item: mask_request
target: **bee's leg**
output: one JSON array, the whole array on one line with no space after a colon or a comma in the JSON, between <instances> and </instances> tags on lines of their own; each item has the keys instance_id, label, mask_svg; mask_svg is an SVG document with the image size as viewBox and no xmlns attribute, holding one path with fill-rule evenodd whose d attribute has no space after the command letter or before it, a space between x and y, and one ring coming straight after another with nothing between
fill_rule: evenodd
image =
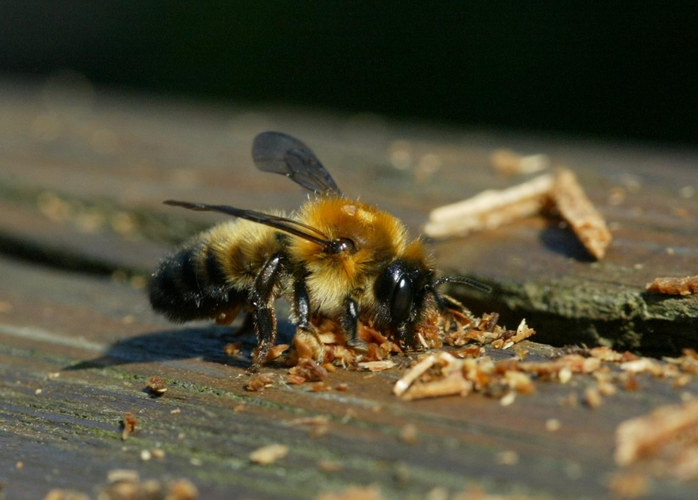
<instances>
[{"instance_id":1,"label":"bee's leg","mask_svg":"<svg viewBox=\"0 0 698 500\"><path fill-rule=\"evenodd\" d=\"M358 306L355 300L351 297L347 297L344 302L344 312L340 321L341 324L345 332L348 346L361 350L366 350L367 348L366 343L357 336L358 332L358 321L359 319Z\"/></svg>"},{"instance_id":2,"label":"bee's leg","mask_svg":"<svg viewBox=\"0 0 698 500\"><path fill-rule=\"evenodd\" d=\"M477 325L477 321L469 309L455 299L447 295L443 295L438 293L432 289L432 293L435 299L436 305L444 321L444 326L445 330L450 330L452 325L467 327L473 325Z\"/></svg>"},{"instance_id":3,"label":"bee's leg","mask_svg":"<svg viewBox=\"0 0 698 500\"><path fill-rule=\"evenodd\" d=\"M294 343L299 354L308 355L319 362L324 361L325 350L322 342L315 327L310 323L310 300L304 278L296 277L294 284L294 292L293 311L296 324L296 333L294 339Z\"/></svg>"},{"instance_id":4,"label":"bee's leg","mask_svg":"<svg viewBox=\"0 0 698 500\"><path fill-rule=\"evenodd\" d=\"M441 295L442 304L443 304L442 310L445 309L449 309L453 311L456 311L467 318L470 322L475 323L476 319L473 315L471 311L467 307L457 300L447 295Z\"/></svg>"},{"instance_id":5,"label":"bee's leg","mask_svg":"<svg viewBox=\"0 0 698 500\"><path fill-rule=\"evenodd\" d=\"M310 301L306 285L303 278L299 278L295 280L294 287L294 312L298 328L311 330L310 317Z\"/></svg>"},{"instance_id":6,"label":"bee's leg","mask_svg":"<svg viewBox=\"0 0 698 500\"><path fill-rule=\"evenodd\" d=\"M253 314L255 323L258 345L250 371L256 371L266 359L269 350L276 340L277 324L273 307L274 293L283 273L283 257L276 253L266 262L255 279L249 298L251 304L254 310Z\"/></svg>"}]
</instances>

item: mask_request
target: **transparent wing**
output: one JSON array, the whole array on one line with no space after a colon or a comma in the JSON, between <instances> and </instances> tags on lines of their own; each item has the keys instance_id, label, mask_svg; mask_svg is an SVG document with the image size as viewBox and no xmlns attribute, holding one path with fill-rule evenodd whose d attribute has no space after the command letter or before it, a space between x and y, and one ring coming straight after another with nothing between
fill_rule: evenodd
<instances>
[{"instance_id":1,"label":"transparent wing","mask_svg":"<svg viewBox=\"0 0 698 500\"><path fill-rule=\"evenodd\" d=\"M329 173L316 157L312 150L302 142L288 135L278 132L269 131L258 134L253 142L252 155L255 164L260 170L284 175L305 188L316 193L325 194L329 193L340 195L340 191Z\"/></svg>"}]
</instances>

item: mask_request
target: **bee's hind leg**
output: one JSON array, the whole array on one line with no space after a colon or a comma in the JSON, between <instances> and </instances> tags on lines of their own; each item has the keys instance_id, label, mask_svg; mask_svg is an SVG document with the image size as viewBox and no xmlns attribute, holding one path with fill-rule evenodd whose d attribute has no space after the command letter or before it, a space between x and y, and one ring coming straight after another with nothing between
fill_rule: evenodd
<instances>
[{"instance_id":1,"label":"bee's hind leg","mask_svg":"<svg viewBox=\"0 0 698 500\"><path fill-rule=\"evenodd\" d=\"M279 254L274 254L264 265L255 280L248 299L253 308L253 316L257 337L258 345L253 357L253 361L250 371L256 371L265 361L270 348L276 342L277 324L273 304L275 297L275 290L278 286L284 271L284 257Z\"/></svg>"}]
</instances>

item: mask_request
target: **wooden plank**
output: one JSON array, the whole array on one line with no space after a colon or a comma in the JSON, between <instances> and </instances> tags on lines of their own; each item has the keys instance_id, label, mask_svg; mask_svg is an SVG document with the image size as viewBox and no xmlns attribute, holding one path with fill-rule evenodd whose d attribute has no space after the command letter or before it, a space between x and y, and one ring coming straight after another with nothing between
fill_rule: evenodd
<instances>
[{"instance_id":1,"label":"wooden plank","mask_svg":"<svg viewBox=\"0 0 698 500\"><path fill-rule=\"evenodd\" d=\"M360 196L400 216L417 235L430 209L493 188L501 188L519 181L498 176L490 166L490 154L502 146L526 153L547 153L554 164L572 166L594 203L608 220L615 238L605 260L591 263L570 232L555 222L536 217L495 230L434 245L440 267L447 271L468 274L494 286L496 293L485 297L465 289L453 290L479 311L497 310L511 322L524 315L537 323L541 340L559 345L570 343L607 343L656 353L677 353L682 347L695 345L698 325L698 297L670 298L644 293L644 285L657 276L694 275L698 261L698 200L695 170L698 154L692 151L489 134L389 123L370 117L333 117L290 111L198 106L97 92L74 96L27 85L21 88L4 84L0 93L0 204L0 241L6 250L63 265L106 273L119 270L131 274L145 274L168 246L221 218L161 206L161 199L174 198L229 203L240 207L294 209L304 198L297 186L278 176L261 175L252 165L249 152L252 138L262 129L283 129L309 142L349 196Z\"/></svg>"},{"instance_id":2,"label":"wooden plank","mask_svg":"<svg viewBox=\"0 0 698 500\"><path fill-rule=\"evenodd\" d=\"M245 391L247 360L226 359L222 351L228 330L202 325L175 327L154 316L146 306L142 291L119 282L82 276L0 259L0 303L3 311L0 317L0 477L9 497L40 497L52 488L69 488L93 494L111 469L136 469L143 478L186 477L195 483L203 498L251 497L256 498L309 498L320 492L341 490L353 485L376 485L386 498L421 497L438 487L452 494L480 484L489 493L560 497L606 496L613 464L613 433L619 422L662 404L679 402L681 393L668 382L640 376L641 391L618 393L597 409L560 403L593 382L591 377L575 378L569 385L540 383L536 394L518 397L512 406L502 407L497 400L477 395L410 402L394 397L390 391L401 370L373 373L341 370L331 375L329 385L347 384L348 391L313 392L308 385L296 386L285 384L286 368L269 366L275 385L260 393ZM247 456L252 450L272 442L289 446L289 456L267 467L251 464ZM693 486L660 479L652 482L649 491L664 495L687 495ZM124 442L118 425L125 411L132 411L140 422L138 431ZM143 389L153 374L166 378L169 388L164 397L152 398ZM328 420L327 434L313 436L313 427L294 424L302 419L321 417ZM529 342L532 359L549 359L556 350ZM416 442L402 441L400 433L408 422L417 428ZM142 450L164 449L164 459L141 460ZM321 459L340 465L337 472L323 472L318 464ZM546 420L556 418L562 426L558 432L546 431ZM514 354L502 350L493 356L509 357ZM696 391L696 381L682 390Z\"/></svg>"},{"instance_id":3,"label":"wooden plank","mask_svg":"<svg viewBox=\"0 0 698 500\"><path fill-rule=\"evenodd\" d=\"M331 375L330 386L346 383L349 391L314 392L307 386L288 385L284 367L269 367L276 383L261 394L244 391L249 357L227 358L222 351L230 330L205 324L173 325L151 313L142 287L145 275L175 243L220 218L161 206L161 199L174 198L226 203L242 207L294 209L306 196L284 178L260 174L252 165L248 149L255 134L264 129L286 130L311 145L345 191L399 215L416 234L431 208L517 181L497 176L489 164L492 151L502 146L526 153L544 153L575 170L593 202L609 220L615 239L606 260L591 263L568 231L538 216L500 229L434 245L440 267L449 272L464 272L494 286L494 295L463 295L476 312L499 310L510 327L525 316L539 333L528 347L531 359L551 359L562 351L541 343L615 343L659 353L697 345L698 297L666 298L644 293L644 284L659 275L695 274L698 246L695 152L478 133L382 122L379 118L322 116L294 111L210 107L96 92L71 97L42 92L41 87L0 84L0 248L0 282L0 484L8 497L41 498L51 487L72 488L94 495L111 469L134 468L145 478L189 477L205 498L306 498L356 485L376 485L386 498L424 497L430 491L455 493L480 484L488 493L539 496L607 497L613 465L613 433L620 422L695 392L696 381L676 390L669 381L640 376L640 391L621 391L596 409L560 403L594 382L590 377L576 377L568 384L539 384L535 395L518 397L511 407L480 395L409 402L394 397L390 390L409 360L397 357L398 368L375 374L342 370ZM289 456L267 467L250 464L249 452L274 441L289 446ZM656 477L647 485L652 496L689 497L692 485ZM136 413L141 429L123 443L118 423L127 410ZM152 399L142 389L153 374L167 378L169 389L162 398ZM327 418L328 433L316 437L298 418ZM415 444L399 438L408 422L418 429ZM164 449L163 459L141 460L142 450ZM337 472L322 472L317 460L329 460L341 466ZM549 418L561 421L557 433L545 429ZM286 321L280 326L288 339L293 329ZM509 351L492 351L493 357L513 357ZM627 470L645 474L643 463ZM245 339L248 354L254 339Z\"/></svg>"}]
</instances>

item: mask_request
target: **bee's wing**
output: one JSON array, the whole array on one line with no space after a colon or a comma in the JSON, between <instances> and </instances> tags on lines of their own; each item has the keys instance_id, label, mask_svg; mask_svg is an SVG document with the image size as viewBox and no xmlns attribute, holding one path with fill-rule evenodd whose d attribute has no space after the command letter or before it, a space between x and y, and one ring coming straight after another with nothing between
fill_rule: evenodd
<instances>
[{"instance_id":1,"label":"bee's wing","mask_svg":"<svg viewBox=\"0 0 698 500\"><path fill-rule=\"evenodd\" d=\"M245 219L272 227L312 242L317 244L325 248L329 247L331 243L326 235L317 229L295 220L270 214L223 205L212 205L201 203L195 203L182 201L168 200L163 203L168 205L181 207L197 211L212 211L226 214Z\"/></svg>"},{"instance_id":2,"label":"bee's wing","mask_svg":"<svg viewBox=\"0 0 698 500\"><path fill-rule=\"evenodd\" d=\"M290 136L279 132L268 131L258 134L253 142L252 155L255 164L260 170L284 175L305 188L320 194L342 194L329 173L316 157L310 148L301 141Z\"/></svg>"}]
</instances>

